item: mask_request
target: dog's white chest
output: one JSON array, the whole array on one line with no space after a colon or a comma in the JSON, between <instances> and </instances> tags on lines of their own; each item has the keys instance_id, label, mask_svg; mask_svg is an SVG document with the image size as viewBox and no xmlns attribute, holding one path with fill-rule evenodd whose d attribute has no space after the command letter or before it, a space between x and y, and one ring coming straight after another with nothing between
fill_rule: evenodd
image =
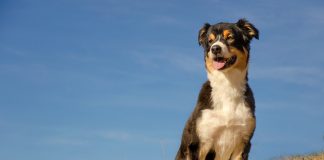
<instances>
[{"instance_id":1,"label":"dog's white chest","mask_svg":"<svg viewBox=\"0 0 324 160\"><path fill-rule=\"evenodd\" d=\"M216 102L213 109L210 109L202 110L201 116L199 120L198 119L197 128L198 134L201 139L209 140L214 139L214 136L218 130L225 130L229 128L234 127L238 129L247 125L248 118L252 116L249 110L245 105L243 100L238 100L236 101L230 101Z\"/></svg>"},{"instance_id":2,"label":"dog's white chest","mask_svg":"<svg viewBox=\"0 0 324 160\"><path fill-rule=\"evenodd\" d=\"M215 127L229 127L233 125L245 125L245 120L250 114L248 109L245 105L244 102L223 102L219 104L215 104L213 109L210 109L202 110L202 115L200 121L200 125L207 124L212 128Z\"/></svg>"},{"instance_id":3,"label":"dog's white chest","mask_svg":"<svg viewBox=\"0 0 324 160\"><path fill-rule=\"evenodd\" d=\"M210 148L218 148L219 152L218 154L222 155L229 150L233 150L240 140L242 133L244 136L246 130L250 127L248 121L252 117L251 113L249 109L246 105L243 97L239 98L230 98L221 96L217 96L213 98L213 109L206 109L201 111L201 116L197 122L197 132L201 143L205 145L204 147Z\"/></svg>"}]
</instances>

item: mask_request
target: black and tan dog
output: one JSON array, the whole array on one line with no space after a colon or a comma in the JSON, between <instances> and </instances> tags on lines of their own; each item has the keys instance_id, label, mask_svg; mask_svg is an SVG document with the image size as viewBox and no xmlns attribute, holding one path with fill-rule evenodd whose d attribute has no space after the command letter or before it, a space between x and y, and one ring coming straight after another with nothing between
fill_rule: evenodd
<instances>
[{"instance_id":1,"label":"black and tan dog","mask_svg":"<svg viewBox=\"0 0 324 160\"><path fill-rule=\"evenodd\" d=\"M250 23L246 19L241 19L236 23L220 23L213 25L207 23L200 29L198 37L199 44L204 48L205 65L208 77L208 81L203 85L199 95L198 102L185 127L183 133L180 147L175 160L203 160L207 159L218 160L247 160L251 145L250 141L253 135L256 126L255 115L255 106L253 94L248 84L248 77L247 79L250 45L250 41L254 38L258 39L258 30Z\"/></svg>"}]
</instances>

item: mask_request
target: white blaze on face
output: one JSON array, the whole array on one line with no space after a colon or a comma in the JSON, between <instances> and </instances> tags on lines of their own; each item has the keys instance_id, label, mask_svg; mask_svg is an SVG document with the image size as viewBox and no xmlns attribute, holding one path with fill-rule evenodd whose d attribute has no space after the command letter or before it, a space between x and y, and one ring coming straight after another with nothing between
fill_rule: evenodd
<instances>
[{"instance_id":1,"label":"white blaze on face","mask_svg":"<svg viewBox=\"0 0 324 160\"><path fill-rule=\"evenodd\" d=\"M231 54L230 54L227 46L222 42L219 41L221 40L217 40L210 48L209 55L213 60L216 56L216 55L212 53L212 47L216 46L220 46L221 47L221 51L220 55L217 55L224 58L230 58L231 56ZM226 65L226 61L213 61L213 68L217 70L221 69Z\"/></svg>"},{"instance_id":2,"label":"white blaze on face","mask_svg":"<svg viewBox=\"0 0 324 160\"><path fill-rule=\"evenodd\" d=\"M212 47L217 45L221 47L221 55L225 58L229 58L231 57L231 53L230 55L228 48L224 43L219 40L217 41L213 44L212 45L210 48L209 53L208 52L209 56L210 56L214 58L215 55L211 52Z\"/></svg>"}]
</instances>

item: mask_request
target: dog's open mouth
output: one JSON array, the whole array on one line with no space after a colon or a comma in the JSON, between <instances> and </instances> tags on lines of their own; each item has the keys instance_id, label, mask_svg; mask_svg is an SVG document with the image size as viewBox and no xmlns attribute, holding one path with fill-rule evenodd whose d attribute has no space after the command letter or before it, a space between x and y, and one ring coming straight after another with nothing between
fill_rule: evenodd
<instances>
[{"instance_id":1,"label":"dog's open mouth","mask_svg":"<svg viewBox=\"0 0 324 160\"><path fill-rule=\"evenodd\" d=\"M223 70L233 65L236 61L237 57L235 55L229 58L226 58L218 56L214 58L213 65L214 68L218 70Z\"/></svg>"}]
</instances>

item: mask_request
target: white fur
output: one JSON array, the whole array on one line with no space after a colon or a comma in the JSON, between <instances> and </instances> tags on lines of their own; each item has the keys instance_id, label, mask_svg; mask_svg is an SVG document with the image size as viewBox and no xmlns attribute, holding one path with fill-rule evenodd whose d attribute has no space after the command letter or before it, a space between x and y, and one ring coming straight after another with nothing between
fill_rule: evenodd
<instances>
[{"instance_id":1,"label":"white fur","mask_svg":"<svg viewBox=\"0 0 324 160\"><path fill-rule=\"evenodd\" d=\"M208 54L210 55L208 56L213 56L215 55L211 54L211 48L216 45L219 45L221 47L223 56L226 58L228 58L232 56L230 55L228 47L222 42L219 40L217 41L213 44L212 45L210 48L210 50Z\"/></svg>"},{"instance_id":2,"label":"white fur","mask_svg":"<svg viewBox=\"0 0 324 160\"><path fill-rule=\"evenodd\" d=\"M246 84L245 75L246 77L246 70L242 71L236 69L230 68L232 69L226 69L223 71L214 70L212 73L208 73L208 78L210 82L212 89L211 97L212 103L212 109L208 109L202 110L202 116L198 119L197 124L197 129L198 135L202 145L201 147L207 152L211 149L215 149L216 153L224 159L229 159L235 147L240 140L238 139L236 135L241 134L242 131L244 131L243 127L246 127L248 118L252 116L250 111L246 104L244 99L244 95ZM215 136L217 131L218 138Z\"/></svg>"}]
</instances>

